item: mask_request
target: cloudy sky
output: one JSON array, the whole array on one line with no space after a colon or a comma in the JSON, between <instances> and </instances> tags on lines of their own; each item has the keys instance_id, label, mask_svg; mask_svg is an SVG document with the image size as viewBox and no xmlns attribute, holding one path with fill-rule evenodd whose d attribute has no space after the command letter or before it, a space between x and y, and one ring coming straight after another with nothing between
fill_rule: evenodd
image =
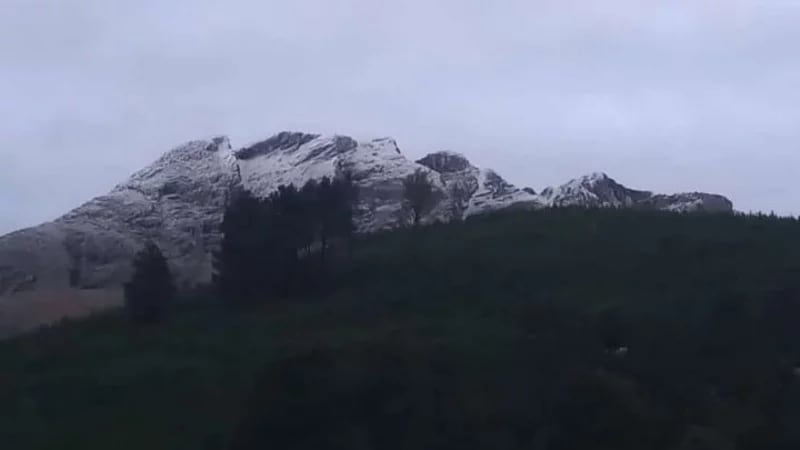
<instances>
[{"instance_id":1,"label":"cloudy sky","mask_svg":"<svg viewBox=\"0 0 800 450\"><path fill-rule=\"evenodd\" d=\"M404 1L346 0L2 0L0 39L0 232L50 219L107 189L182 141L227 133L238 147L285 129L352 135L365 138L393 135L412 158L440 149L461 151L479 165L492 167L514 183L539 189L591 171L602 170L629 186L667 192L698 190L725 193L741 209L800 214L800 0L408 0Z\"/></svg>"}]
</instances>

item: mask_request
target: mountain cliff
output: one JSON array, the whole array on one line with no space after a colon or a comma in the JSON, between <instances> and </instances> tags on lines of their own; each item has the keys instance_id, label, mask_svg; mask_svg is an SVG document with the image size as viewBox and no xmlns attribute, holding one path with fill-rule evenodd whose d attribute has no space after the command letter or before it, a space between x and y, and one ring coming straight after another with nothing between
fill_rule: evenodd
<instances>
[{"instance_id":1,"label":"mountain cliff","mask_svg":"<svg viewBox=\"0 0 800 450\"><path fill-rule=\"evenodd\" d=\"M733 203L725 197L720 195L694 192L668 195L655 194L651 192L631 189L620 184L604 173L598 172L575 179L557 188L548 188L543 191L540 196L546 205L564 207L568 206L591 207L605 207L651 209L678 212L733 212Z\"/></svg>"},{"instance_id":2,"label":"mountain cliff","mask_svg":"<svg viewBox=\"0 0 800 450\"><path fill-rule=\"evenodd\" d=\"M492 170L474 167L464 155L452 152L433 153L415 162L405 157L394 140L389 138L361 141L345 136L325 136L305 133L283 132L248 147L234 150L226 137L189 142L168 152L152 164L134 174L107 194L95 198L51 222L0 237L0 295L24 290L73 287L90 288L120 285L130 276L130 259L145 240L153 240L162 248L181 284L188 285L209 280L211 275L211 254L220 242L219 226L228 199L235 190L243 189L263 197L285 183L300 185L308 180L350 173L361 190L355 221L358 231L367 232L400 226L408 220L402 208L403 178L419 169L426 173L436 193L437 203L424 221L445 221L512 207L536 209L552 206L605 207L633 207L684 212L732 212L734 206L723 196L699 193L660 195L626 188L601 172L582 177L558 187L545 189L539 195L531 188L518 189Z\"/></svg>"}]
</instances>

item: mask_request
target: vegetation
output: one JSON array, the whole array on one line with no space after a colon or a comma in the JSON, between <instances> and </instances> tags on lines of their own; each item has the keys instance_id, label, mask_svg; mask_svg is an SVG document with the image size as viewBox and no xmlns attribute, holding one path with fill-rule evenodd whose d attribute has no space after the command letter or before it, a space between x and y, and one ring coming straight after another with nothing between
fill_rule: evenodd
<instances>
[{"instance_id":1,"label":"vegetation","mask_svg":"<svg viewBox=\"0 0 800 450\"><path fill-rule=\"evenodd\" d=\"M135 256L133 264L133 275L131 281L124 286L125 306L130 317L137 322L154 322L163 319L169 304L175 293L175 288L172 276L166 260L158 246L152 242L148 242L143 249Z\"/></svg>"},{"instance_id":2,"label":"vegetation","mask_svg":"<svg viewBox=\"0 0 800 450\"><path fill-rule=\"evenodd\" d=\"M331 242L337 239L349 246L353 233L353 207L358 192L349 176L334 179L324 178L319 182L311 180L298 190L293 186L282 186L266 199L260 200L245 192L235 198L227 210L222 224L223 240L220 250L215 258L215 279L221 295L231 304L252 304L289 295L300 290L325 286Z\"/></svg>"},{"instance_id":3,"label":"vegetation","mask_svg":"<svg viewBox=\"0 0 800 450\"><path fill-rule=\"evenodd\" d=\"M800 443L800 293L800 221L770 217L667 214L629 211L556 209L538 212L512 212L355 239L353 258L329 267L337 279L336 290L320 293L302 291L244 310L226 310L213 292L195 299L158 327L138 328L114 314L68 323L0 344L0 435L5 449L261 449L655 449L795 449Z\"/></svg>"},{"instance_id":4,"label":"vegetation","mask_svg":"<svg viewBox=\"0 0 800 450\"><path fill-rule=\"evenodd\" d=\"M410 216L412 222L415 228L419 226L423 217L435 206L435 195L432 184L428 178L428 173L421 169L419 169L412 174L406 177L403 181L404 208Z\"/></svg>"}]
</instances>

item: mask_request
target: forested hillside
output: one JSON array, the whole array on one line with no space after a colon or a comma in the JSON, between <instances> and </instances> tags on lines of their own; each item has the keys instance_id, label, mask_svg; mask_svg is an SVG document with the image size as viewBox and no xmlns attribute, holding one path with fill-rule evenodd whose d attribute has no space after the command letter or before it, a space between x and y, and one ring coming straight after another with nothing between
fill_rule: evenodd
<instances>
[{"instance_id":1,"label":"forested hillside","mask_svg":"<svg viewBox=\"0 0 800 450\"><path fill-rule=\"evenodd\" d=\"M54 327L0 343L0 443L7 449L550 449L667 450L790 449L800 445L800 221L762 216L703 215L557 208L542 211L497 213L464 221L357 237L348 250L328 255L328 271L313 280L315 287L270 294L236 307L212 288L184 294L158 323L138 324L118 311Z\"/></svg>"}]
</instances>

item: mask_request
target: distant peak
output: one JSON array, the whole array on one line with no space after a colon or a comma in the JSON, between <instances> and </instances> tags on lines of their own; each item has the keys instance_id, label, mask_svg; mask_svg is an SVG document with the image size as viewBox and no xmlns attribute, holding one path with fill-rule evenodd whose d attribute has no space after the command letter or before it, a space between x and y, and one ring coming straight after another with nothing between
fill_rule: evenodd
<instances>
[{"instance_id":1,"label":"distant peak","mask_svg":"<svg viewBox=\"0 0 800 450\"><path fill-rule=\"evenodd\" d=\"M472 167L470 161L462 154L450 151L440 151L429 154L416 162L438 172L443 173L460 172Z\"/></svg>"},{"instance_id":2,"label":"distant peak","mask_svg":"<svg viewBox=\"0 0 800 450\"><path fill-rule=\"evenodd\" d=\"M583 186L591 188L599 184L617 184L615 180L607 175L605 172L593 172L572 180L564 185L566 187L570 187L576 188L579 186Z\"/></svg>"},{"instance_id":3,"label":"distant peak","mask_svg":"<svg viewBox=\"0 0 800 450\"><path fill-rule=\"evenodd\" d=\"M391 137L383 137L381 138L376 138L369 141L369 144L380 147L399 155L403 155L395 139Z\"/></svg>"},{"instance_id":4,"label":"distant peak","mask_svg":"<svg viewBox=\"0 0 800 450\"><path fill-rule=\"evenodd\" d=\"M220 135L212 138L209 144L205 149L209 151L230 150L231 146L230 141L228 137L224 135Z\"/></svg>"},{"instance_id":5,"label":"distant peak","mask_svg":"<svg viewBox=\"0 0 800 450\"><path fill-rule=\"evenodd\" d=\"M611 179L606 173L602 172L593 172L589 174L582 177L582 179L592 181L596 181L609 180Z\"/></svg>"},{"instance_id":6,"label":"distant peak","mask_svg":"<svg viewBox=\"0 0 800 450\"><path fill-rule=\"evenodd\" d=\"M322 136L318 134L312 134L301 132L284 131L274 135L267 139L240 150L237 153L237 157L241 159L250 159L257 156L267 154L275 151L286 150L293 150Z\"/></svg>"},{"instance_id":7,"label":"distant peak","mask_svg":"<svg viewBox=\"0 0 800 450\"><path fill-rule=\"evenodd\" d=\"M461 153L448 150L440 150L442 151L433 152L428 155L440 155L455 158L459 158L466 159L466 157Z\"/></svg>"}]
</instances>

